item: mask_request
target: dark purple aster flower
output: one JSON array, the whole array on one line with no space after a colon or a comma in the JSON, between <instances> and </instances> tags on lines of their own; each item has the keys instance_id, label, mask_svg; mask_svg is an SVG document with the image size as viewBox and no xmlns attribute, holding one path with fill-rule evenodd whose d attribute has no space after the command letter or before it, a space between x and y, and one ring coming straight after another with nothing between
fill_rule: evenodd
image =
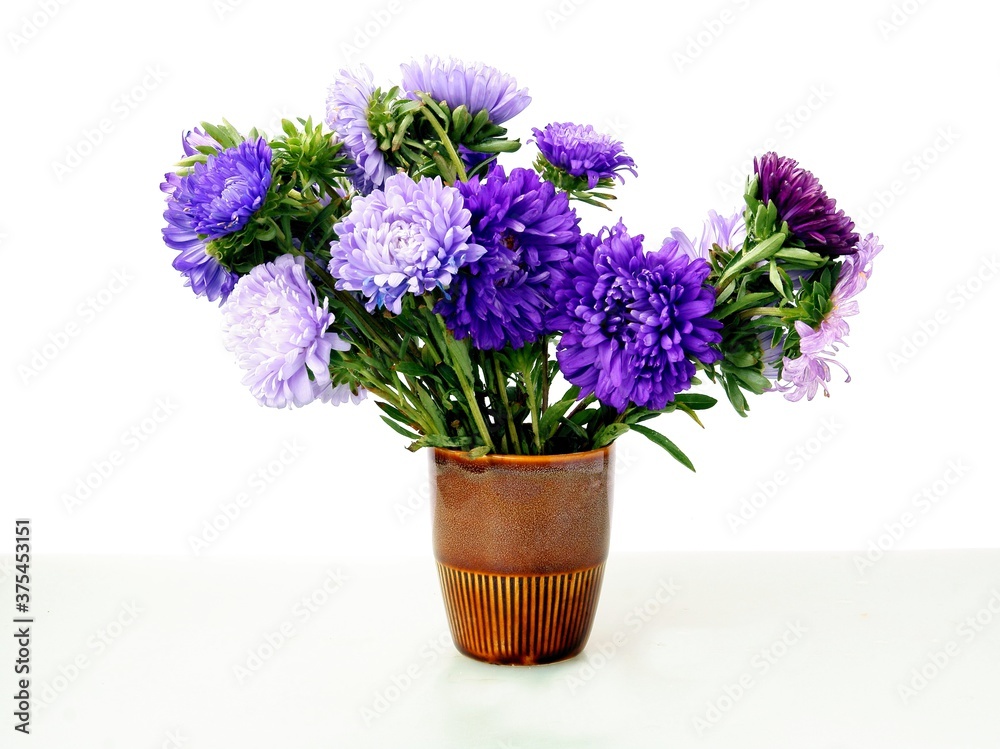
<instances>
[{"instance_id":1,"label":"dark purple aster flower","mask_svg":"<svg viewBox=\"0 0 1000 749\"><path fill-rule=\"evenodd\" d=\"M837 210L836 201L828 196L820 183L812 173L799 167L795 160L769 152L759 159L755 158L754 167L759 186L758 197L763 202L775 202L779 221L786 221L792 234L802 242L807 249L828 256L853 254L860 237L853 230L853 221L841 210Z\"/></svg>"},{"instance_id":2,"label":"dark purple aster flower","mask_svg":"<svg viewBox=\"0 0 1000 749\"><path fill-rule=\"evenodd\" d=\"M620 172L628 171L637 176L634 160L624 152L622 143L608 135L596 132L591 125L582 126L571 123L551 123L542 130L534 128L532 132L540 152L549 163L575 177L586 177L589 189L593 189L601 179L615 178L623 183L624 179Z\"/></svg>"},{"instance_id":3,"label":"dark purple aster flower","mask_svg":"<svg viewBox=\"0 0 1000 749\"><path fill-rule=\"evenodd\" d=\"M458 339L471 336L475 348L494 351L508 344L517 349L546 333L546 316L554 300L553 293L554 279L562 272L561 267L575 251L580 239L577 215L570 207L565 193L557 193L553 185L542 180L531 170L516 168L507 176L502 167L494 166L485 178L457 184L471 213L472 241L486 250L481 257L462 268L454 278L446 296L435 308Z\"/></svg>"},{"instance_id":4,"label":"dark purple aster flower","mask_svg":"<svg viewBox=\"0 0 1000 749\"><path fill-rule=\"evenodd\" d=\"M560 276L552 325L563 332L556 354L565 379L581 388L581 397L593 394L603 403L622 411L631 403L654 410L663 409L678 393L690 388L697 362L712 363L722 356L712 345L720 342L720 322L705 317L714 309L715 291L705 283L711 267L702 259L691 259L675 244L665 244L658 252L643 253L642 235L631 237L621 221L615 227L584 237L569 273Z\"/></svg>"},{"instance_id":5,"label":"dark purple aster flower","mask_svg":"<svg viewBox=\"0 0 1000 749\"><path fill-rule=\"evenodd\" d=\"M526 89L518 89L514 78L482 63L465 63L453 58L445 60L435 57L426 57L423 63L414 62L400 65L403 73L402 86L409 98L416 98L416 92L428 93L435 101L445 101L452 110L463 104L474 117L481 110L488 110L491 123L500 124L514 117L526 108L531 101Z\"/></svg>"},{"instance_id":6,"label":"dark purple aster flower","mask_svg":"<svg viewBox=\"0 0 1000 749\"><path fill-rule=\"evenodd\" d=\"M168 195L164 217L168 225L163 230L165 244L181 253L173 261L174 267L187 277L189 285L196 294L207 296L210 300L225 299L231 291L238 277L208 254L208 242L240 230L263 204L271 183L271 149L262 138L220 152L218 156L208 156L206 163L198 163L184 176L173 173L167 174L160 189Z\"/></svg>"}]
</instances>

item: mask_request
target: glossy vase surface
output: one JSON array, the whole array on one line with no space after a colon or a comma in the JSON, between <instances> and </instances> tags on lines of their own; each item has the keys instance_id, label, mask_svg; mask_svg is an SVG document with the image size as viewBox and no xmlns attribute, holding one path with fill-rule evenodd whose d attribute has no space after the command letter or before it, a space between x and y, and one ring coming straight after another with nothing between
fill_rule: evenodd
<instances>
[{"instance_id":1,"label":"glossy vase surface","mask_svg":"<svg viewBox=\"0 0 1000 749\"><path fill-rule=\"evenodd\" d=\"M461 452L434 449L431 465L434 549L450 628L457 649L473 658L495 664L528 665L554 662L576 656L585 645L594 621L609 544L613 485L613 447L570 455L536 456L492 455L474 459Z\"/></svg>"}]
</instances>

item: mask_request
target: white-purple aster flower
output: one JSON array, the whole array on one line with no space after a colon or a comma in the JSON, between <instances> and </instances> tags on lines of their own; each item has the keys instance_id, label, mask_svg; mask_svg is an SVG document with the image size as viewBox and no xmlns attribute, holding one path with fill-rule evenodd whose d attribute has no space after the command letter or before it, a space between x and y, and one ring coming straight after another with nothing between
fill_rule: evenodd
<instances>
[{"instance_id":1,"label":"white-purple aster flower","mask_svg":"<svg viewBox=\"0 0 1000 749\"><path fill-rule=\"evenodd\" d=\"M470 213L465 207L463 196L455 187L444 185L440 177L416 182L406 174L400 173L388 178L382 188L369 195L354 197L351 212L333 228L339 238L331 244L330 273L336 278L338 289L361 292L367 298L366 307L370 312L382 306L399 315L404 293L420 295L437 288L448 289L453 277L462 266L480 257L485 250L471 242Z\"/></svg>"},{"instance_id":2,"label":"white-purple aster flower","mask_svg":"<svg viewBox=\"0 0 1000 749\"><path fill-rule=\"evenodd\" d=\"M196 294L207 296L211 300L227 298L238 277L208 254L208 242L239 231L264 204L272 181L271 169L272 153L266 140L259 138L208 156L204 163L198 163L185 175L167 173L160 189L167 194L167 207L163 215L168 225L162 230L165 243L180 253L173 261L173 267L186 276L188 284ZM185 137L185 152L191 148L191 144L206 143L204 133L196 132Z\"/></svg>"},{"instance_id":3,"label":"white-purple aster flower","mask_svg":"<svg viewBox=\"0 0 1000 749\"><path fill-rule=\"evenodd\" d=\"M488 110L490 122L500 124L512 118L524 110L531 100L526 89L518 89L514 78L482 63L467 63L451 58L446 60L435 57L425 57L423 64L416 61L402 65L402 86L409 98L416 99L418 92L426 93L436 102L445 101L452 111L463 104L474 117L481 110Z\"/></svg>"},{"instance_id":4,"label":"white-purple aster flower","mask_svg":"<svg viewBox=\"0 0 1000 749\"><path fill-rule=\"evenodd\" d=\"M357 189L364 194L381 186L394 171L386 162L384 155L379 149L377 140L370 128L368 120L370 103L375 87L371 70L363 65L354 70L344 69L329 90L327 101L327 123L343 144L346 152L355 163L347 170Z\"/></svg>"},{"instance_id":5,"label":"white-purple aster flower","mask_svg":"<svg viewBox=\"0 0 1000 749\"><path fill-rule=\"evenodd\" d=\"M257 266L239 280L223 308L225 344L227 349L235 353L239 366L246 372L243 382L262 405L280 408L305 405L315 400L338 403L347 399L342 387L333 389L330 373L331 351L347 351L351 346L331 330L336 318L328 309L328 299L319 304L316 290L307 275L303 257L290 255L279 256L275 261Z\"/></svg>"},{"instance_id":6,"label":"white-purple aster flower","mask_svg":"<svg viewBox=\"0 0 1000 749\"><path fill-rule=\"evenodd\" d=\"M532 130L535 141L543 157L552 165L574 177L586 177L588 189L594 189L600 180L614 178L624 183L622 172L627 171L637 176L634 160L624 152L623 144L609 135L597 132L591 125L579 125L572 123L551 123L542 130L536 128Z\"/></svg>"},{"instance_id":7,"label":"white-purple aster flower","mask_svg":"<svg viewBox=\"0 0 1000 749\"><path fill-rule=\"evenodd\" d=\"M797 401L804 397L811 401L822 387L825 396L830 396L826 385L831 379L830 364L843 369L848 383L851 379L847 369L834 358L850 329L845 318L858 314L859 307L855 297L865 289L872 272L874 257L883 249L875 235L870 234L856 245L852 254L845 256L841 265L839 279L831 296L831 309L817 327L813 328L801 321L795 322L795 328L800 337L800 356L793 359L785 357L783 361L782 381L777 387L789 401Z\"/></svg>"}]
</instances>

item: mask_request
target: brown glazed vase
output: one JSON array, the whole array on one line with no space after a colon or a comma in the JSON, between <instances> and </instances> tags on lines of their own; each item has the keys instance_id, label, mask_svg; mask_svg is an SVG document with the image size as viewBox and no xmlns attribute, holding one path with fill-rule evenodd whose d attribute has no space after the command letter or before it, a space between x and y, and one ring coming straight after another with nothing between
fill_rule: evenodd
<instances>
[{"instance_id":1,"label":"brown glazed vase","mask_svg":"<svg viewBox=\"0 0 1000 749\"><path fill-rule=\"evenodd\" d=\"M469 657L494 664L527 665L549 663L573 657L583 649L592 628L609 547L613 481L613 447L583 453L547 456L491 455L474 459L461 452L434 449L431 468L434 549L450 628L456 648Z\"/></svg>"}]
</instances>

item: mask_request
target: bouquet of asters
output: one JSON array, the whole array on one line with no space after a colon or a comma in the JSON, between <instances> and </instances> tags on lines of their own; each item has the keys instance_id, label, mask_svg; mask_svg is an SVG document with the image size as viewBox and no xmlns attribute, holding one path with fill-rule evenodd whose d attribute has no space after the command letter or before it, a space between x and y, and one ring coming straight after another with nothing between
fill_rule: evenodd
<instances>
[{"instance_id":1,"label":"bouquet of asters","mask_svg":"<svg viewBox=\"0 0 1000 749\"><path fill-rule=\"evenodd\" d=\"M503 156L522 147L502 125L529 106L530 97L510 76L485 65L429 58L403 65L399 86L377 87L369 69L344 70L329 90L325 123L283 121L281 134L242 133L229 124L203 124L183 136L184 157L166 179L165 243L177 253L173 263L194 293L221 302L224 336L256 400L274 408L375 399L383 420L416 449L427 446L461 450L475 457L491 453L549 455L599 449L631 430L651 439L689 468L692 464L674 443L648 424L657 416L678 411L695 419L717 399L690 389L710 382L720 387L739 414L747 414L747 394L781 393L792 402L827 391L837 353L881 247L875 235L861 236L814 176L791 159L768 152L755 160L745 193L745 206L722 214L712 211L696 238L676 229L657 247L620 221L591 233L582 230L574 202L606 207L616 182L638 172L622 143L585 125L554 123L532 130L533 169L504 167Z\"/></svg>"}]
</instances>

